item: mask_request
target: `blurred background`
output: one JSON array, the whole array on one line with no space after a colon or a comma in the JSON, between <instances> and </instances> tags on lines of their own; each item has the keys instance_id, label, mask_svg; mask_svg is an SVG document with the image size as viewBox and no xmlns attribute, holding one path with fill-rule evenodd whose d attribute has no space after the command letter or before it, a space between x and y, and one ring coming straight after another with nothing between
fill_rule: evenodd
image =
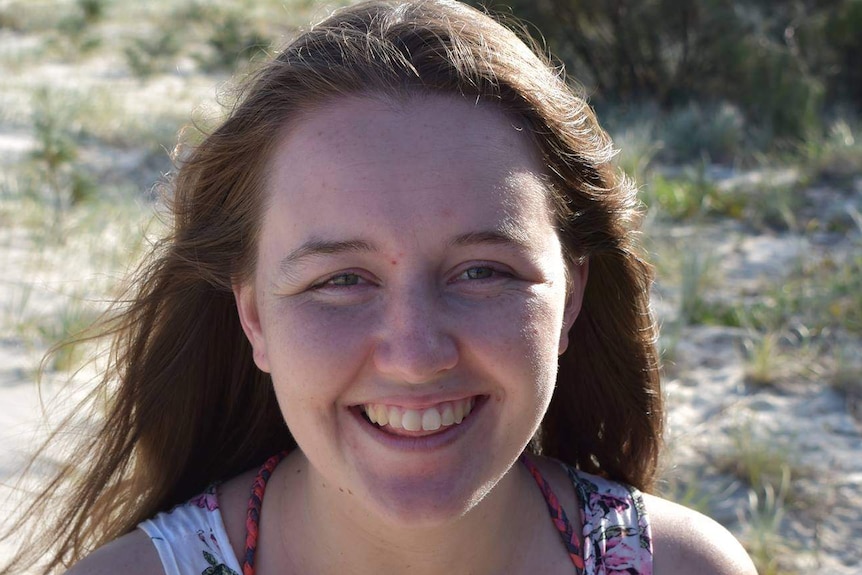
<instances>
[{"instance_id":1,"label":"blurred background","mask_svg":"<svg viewBox=\"0 0 862 575\"><path fill-rule=\"evenodd\" d=\"M491 0L471 3L520 22L585 93L617 145L619 168L638 183L644 210L642 243L656 270L654 309L662 325L661 348L670 425L660 491L666 496L707 513L733 530L754 557L761 575L804 573L859 574L862 566L862 412L862 4L862 0ZM88 361L101 348L83 344L65 346L45 362L40 396L34 381L47 349L87 326L120 291L124 274L161 231L159 192L172 170L171 152L178 142L190 146L225 116L243 76L305 26L347 3L304 0L0 0L0 511L6 511L63 457L61 452L43 458L26 481L17 480L27 454L100 367Z\"/></svg>"}]
</instances>

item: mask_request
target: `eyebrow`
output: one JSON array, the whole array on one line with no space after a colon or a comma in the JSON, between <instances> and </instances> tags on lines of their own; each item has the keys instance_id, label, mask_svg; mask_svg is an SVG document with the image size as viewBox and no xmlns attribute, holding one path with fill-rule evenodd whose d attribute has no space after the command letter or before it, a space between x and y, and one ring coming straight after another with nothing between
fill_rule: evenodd
<instances>
[{"instance_id":1,"label":"eyebrow","mask_svg":"<svg viewBox=\"0 0 862 575\"><path fill-rule=\"evenodd\" d=\"M304 260L315 256L377 251L376 246L371 242L359 239L340 241L331 241L315 239L306 242L280 260L279 268L282 273L288 276L292 274L293 268ZM470 232L457 236L450 241L448 245L460 247L483 244L506 245L522 248L526 247L526 240L523 234L518 233L507 225L503 230L487 230Z\"/></svg>"},{"instance_id":2,"label":"eyebrow","mask_svg":"<svg viewBox=\"0 0 862 575\"><path fill-rule=\"evenodd\" d=\"M363 240L331 241L314 239L306 242L296 249L291 252L280 261L279 268L285 275L290 275L292 266L293 267L303 260L314 256L358 252L371 252L376 251L375 246L369 242Z\"/></svg>"},{"instance_id":3,"label":"eyebrow","mask_svg":"<svg viewBox=\"0 0 862 575\"><path fill-rule=\"evenodd\" d=\"M523 248L527 245L525 234L520 233L510 226L506 226L501 229L487 230L467 233L458 236L448 243L453 246L467 246L480 244L507 245Z\"/></svg>"}]
</instances>

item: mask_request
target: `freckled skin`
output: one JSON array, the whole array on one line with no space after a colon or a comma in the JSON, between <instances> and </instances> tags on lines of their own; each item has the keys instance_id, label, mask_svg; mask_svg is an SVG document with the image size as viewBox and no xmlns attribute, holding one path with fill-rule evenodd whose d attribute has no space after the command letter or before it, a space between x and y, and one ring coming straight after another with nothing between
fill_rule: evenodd
<instances>
[{"instance_id":1,"label":"freckled skin","mask_svg":"<svg viewBox=\"0 0 862 575\"><path fill-rule=\"evenodd\" d=\"M356 512L391 525L442 524L470 511L492 490L514 490L511 466L535 431L550 401L556 376L557 355L567 346L567 334L580 304L580 286L566 307L564 259L549 213L538 153L505 115L493 108L437 95L398 104L363 98L345 99L318 110L288 131L272 157L268 206L263 221L254 283L236 289L240 315L259 367L271 373L281 410L308 463L309 485L334 484L332 506L361 506ZM417 397L487 397L464 436L444 448L413 453L394 449L377 442L351 408L366 403L406 400ZM311 240L333 242L360 241L371 248L313 255L293 265L288 279L279 273L282 258ZM471 234L517 230L517 242L462 240ZM570 271L579 287L580 270Z\"/></svg>"}]
</instances>

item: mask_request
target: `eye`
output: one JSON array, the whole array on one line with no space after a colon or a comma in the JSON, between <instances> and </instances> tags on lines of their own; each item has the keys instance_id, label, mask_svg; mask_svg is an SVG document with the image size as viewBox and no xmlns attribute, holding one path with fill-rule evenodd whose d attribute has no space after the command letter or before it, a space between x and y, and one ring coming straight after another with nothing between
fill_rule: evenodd
<instances>
[{"instance_id":1,"label":"eye","mask_svg":"<svg viewBox=\"0 0 862 575\"><path fill-rule=\"evenodd\" d=\"M467 269L461 274L464 279L477 280L488 279L495 275L496 270L488 266L476 266Z\"/></svg>"},{"instance_id":2,"label":"eye","mask_svg":"<svg viewBox=\"0 0 862 575\"><path fill-rule=\"evenodd\" d=\"M335 286L352 286L357 285L363 280L357 274L351 273L344 273L331 278L325 283Z\"/></svg>"},{"instance_id":3,"label":"eye","mask_svg":"<svg viewBox=\"0 0 862 575\"><path fill-rule=\"evenodd\" d=\"M312 286L312 289L319 290L344 288L348 288L356 286L360 286L369 282L357 273L348 272L344 272L329 277Z\"/></svg>"},{"instance_id":4,"label":"eye","mask_svg":"<svg viewBox=\"0 0 862 575\"><path fill-rule=\"evenodd\" d=\"M511 278L512 274L508 270L499 268L492 265L475 265L463 270L455 280L468 281L497 280L500 279Z\"/></svg>"}]
</instances>

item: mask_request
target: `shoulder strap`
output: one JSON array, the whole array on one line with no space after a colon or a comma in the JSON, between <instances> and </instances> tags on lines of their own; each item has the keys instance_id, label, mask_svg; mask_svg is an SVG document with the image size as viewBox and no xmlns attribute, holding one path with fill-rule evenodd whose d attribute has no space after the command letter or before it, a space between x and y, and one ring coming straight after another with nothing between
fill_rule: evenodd
<instances>
[{"instance_id":1,"label":"shoulder strap","mask_svg":"<svg viewBox=\"0 0 862 575\"><path fill-rule=\"evenodd\" d=\"M255 478L249 500L246 521L246 548L242 567L243 575L254 575L255 570L254 566L259 530L259 524L262 505L267 483L277 465L289 452L285 451L271 457L263 464Z\"/></svg>"},{"instance_id":2,"label":"shoulder strap","mask_svg":"<svg viewBox=\"0 0 862 575\"><path fill-rule=\"evenodd\" d=\"M576 570L576 575L585 575L585 566L580 546L579 538L558 499L548 483L541 474L536 465L523 453L520 459L537 483L544 497L551 516Z\"/></svg>"}]
</instances>

